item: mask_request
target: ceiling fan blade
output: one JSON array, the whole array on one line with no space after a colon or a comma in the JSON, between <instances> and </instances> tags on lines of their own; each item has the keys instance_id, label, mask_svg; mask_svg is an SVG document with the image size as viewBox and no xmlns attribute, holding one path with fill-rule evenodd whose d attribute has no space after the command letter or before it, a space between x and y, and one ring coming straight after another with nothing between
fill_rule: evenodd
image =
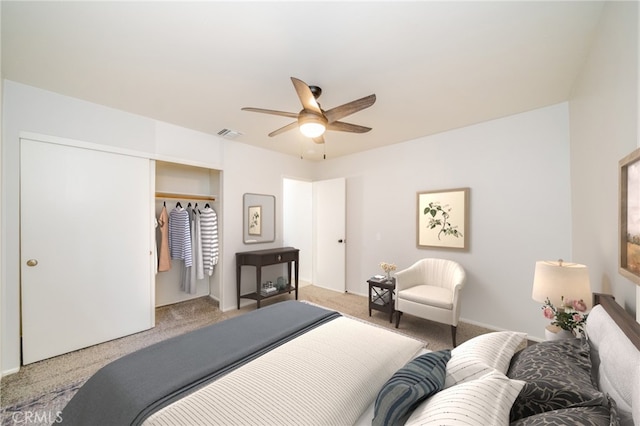
<instances>
[{"instance_id":1,"label":"ceiling fan blade","mask_svg":"<svg viewBox=\"0 0 640 426\"><path fill-rule=\"evenodd\" d=\"M294 77L290 77L293 83L298 96L303 106L303 108L317 113L322 115L322 112L311 90L307 84L301 80Z\"/></svg>"},{"instance_id":2,"label":"ceiling fan blade","mask_svg":"<svg viewBox=\"0 0 640 426\"><path fill-rule=\"evenodd\" d=\"M280 134L286 131L291 130L298 127L298 123L299 122L295 121L268 134L269 138Z\"/></svg>"},{"instance_id":3,"label":"ceiling fan blade","mask_svg":"<svg viewBox=\"0 0 640 426\"><path fill-rule=\"evenodd\" d=\"M312 138L313 142L317 144L323 144L325 143L324 138L322 135L321 136L314 138Z\"/></svg>"},{"instance_id":4,"label":"ceiling fan blade","mask_svg":"<svg viewBox=\"0 0 640 426\"><path fill-rule=\"evenodd\" d=\"M327 130L340 131L355 133L365 133L373 129L369 128L371 127L367 127L353 124L339 121L335 121L327 125Z\"/></svg>"},{"instance_id":5,"label":"ceiling fan blade","mask_svg":"<svg viewBox=\"0 0 640 426\"><path fill-rule=\"evenodd\" d=\"M287 112L274 110L257 108L249 107L244 107L240 110L247 111L256 112L274 115L283 116L291 118L297 119L298 115L298 113Z\"/></svg>"},{"instance_id":6,"label":"ceiling fan blade","mask_svg":"<svg viewBox=\"0 0 640 426\"><path fill-rule=\"evenodd\" d=\"M342 118L369 107L375 103L377 95L373 94L357 100L347 103L324 112L325 116L330 124Z\"/></svg>"}]
</instances>

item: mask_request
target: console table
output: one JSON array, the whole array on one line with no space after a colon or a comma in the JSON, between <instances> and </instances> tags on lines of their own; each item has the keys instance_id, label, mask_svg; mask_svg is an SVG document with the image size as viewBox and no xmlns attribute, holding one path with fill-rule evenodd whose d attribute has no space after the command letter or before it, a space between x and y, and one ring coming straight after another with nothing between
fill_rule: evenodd
<instances>
[{"instance_id":1,"label":"console table","mask_svg":"<svg viewBox=\"0 0 640 426\"><path fill-rule=\"evenodd\" d=\"M299 252L300 250L292 247L285 247L271 249L241 252L236 253L237 302L238 309L240 309L240 298L246 298L256 300L258 309L260 308L261 300L295 290L295 299L298 299ZM261 294L261 269L263 266L287 263L287 271L288 283L285 288L268 295ZM256 291L248 294L241 295L241 276L242 266L254 266L256 271ZM291 276L292 262L295 265L294 270L295 277L293 287L292 284Z\"/></svg>"}]
</instances>

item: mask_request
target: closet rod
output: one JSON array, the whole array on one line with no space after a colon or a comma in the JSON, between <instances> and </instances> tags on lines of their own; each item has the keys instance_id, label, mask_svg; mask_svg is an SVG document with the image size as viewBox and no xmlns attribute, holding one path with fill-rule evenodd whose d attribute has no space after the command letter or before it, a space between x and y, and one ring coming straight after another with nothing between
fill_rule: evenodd
<instances>
[{"instance_id":1,"label":"closet rod","mask_svg":"<svg viewBox=\"0 0 640 426\"><path fill-rule=\"evenodd\" d=\"M158 192L155 193L156 198L167 198L187 200L199 200L216 201L214 196L203 195L185 194L176 193Z\"/></svg>"}]
</instances>

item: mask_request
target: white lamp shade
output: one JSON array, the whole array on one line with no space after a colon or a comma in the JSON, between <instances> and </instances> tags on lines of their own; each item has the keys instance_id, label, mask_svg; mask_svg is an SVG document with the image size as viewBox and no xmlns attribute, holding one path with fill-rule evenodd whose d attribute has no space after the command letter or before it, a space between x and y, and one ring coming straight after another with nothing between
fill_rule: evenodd
<instances>
[{"instance_id":1,"label":"white lamp shade","mask_svg":"<svg viewBox=\"0 0 640 426\"><path fill-rule=\"evenodd\" d=\"M560 307L562 304L562 297L566 301L583 300L588 307L591 307L591 293L588 269L585 265L558 261L538 261L536 263L532 295L533 300L544 303L547 297L555 307Z\"/></svg>"}]
</instances>

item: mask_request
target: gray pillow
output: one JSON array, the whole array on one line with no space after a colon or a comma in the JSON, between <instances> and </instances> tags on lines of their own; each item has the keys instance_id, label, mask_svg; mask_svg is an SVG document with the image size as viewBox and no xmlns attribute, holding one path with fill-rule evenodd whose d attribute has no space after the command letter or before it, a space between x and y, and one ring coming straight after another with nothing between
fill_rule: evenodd
<instances>
[{"instance_id":1,"label":"gray pillow","mask_svg":"<svg viewBox=\"0 0 640 426\"><path fill-rule=\"evenodd\" d=\"M403 424L416 406L422 401L442 389L444 384L447 363L451 356L451 350L444 350L424 354L412 360L394 374L380 390L374 405L374 418L371 426L384 426Z\"/></svg>"},{"instance_id":2,"label":"gray pillow","mask_svg":"<svg viewBox=\"0 0 640 426\"><path fill-rule=\"evenodd\" d=\"M608 406L608 399L597 387L592 381L590 351L588 342L584 338L542 342L532 345L515 354L511 361L507 376L513 379L522 380L526 383L512 406L510 418L511 422L533 415L558 409L599 405Z\"/></svg>"}]
</instances>

